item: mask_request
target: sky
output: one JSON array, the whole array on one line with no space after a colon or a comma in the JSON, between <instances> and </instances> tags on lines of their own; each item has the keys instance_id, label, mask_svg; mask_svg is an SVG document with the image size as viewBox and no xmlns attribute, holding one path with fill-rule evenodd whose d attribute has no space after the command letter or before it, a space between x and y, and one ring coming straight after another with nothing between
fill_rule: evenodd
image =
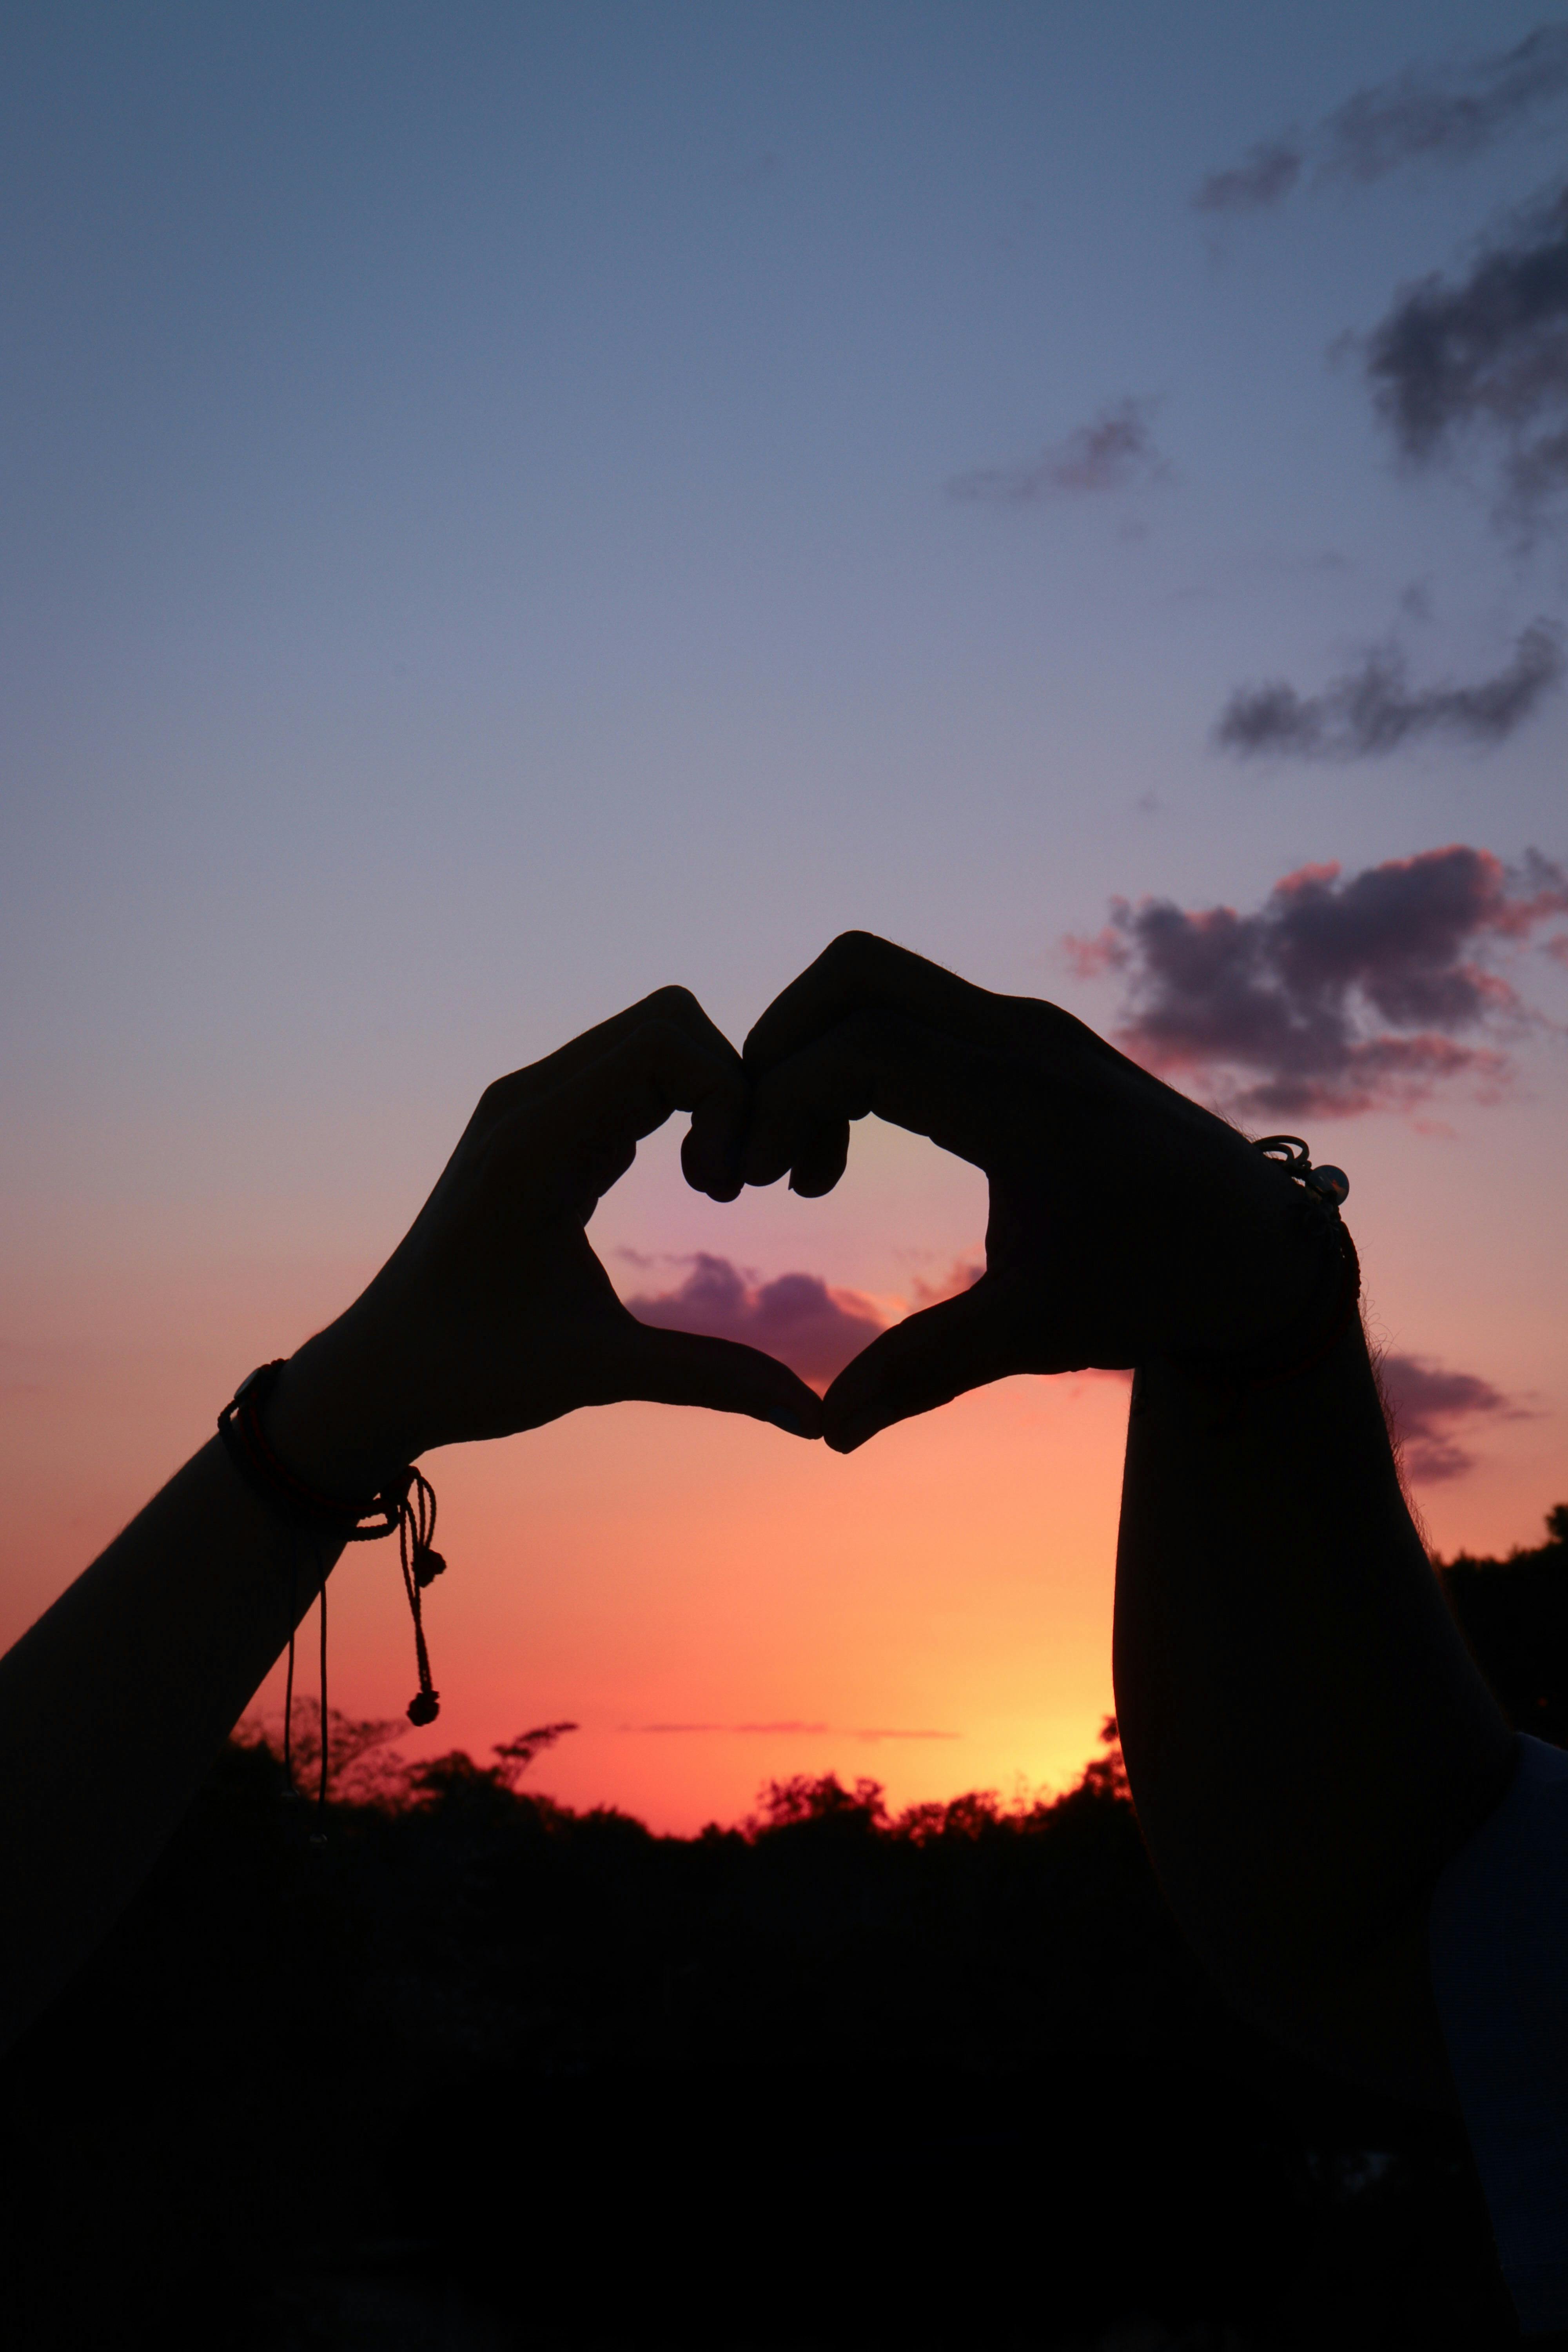
<instances>
[{"instance_id":1,"label":"sky","mask_svg":"<svg viewBox=\"0 0 1568 2352\"><path fill-rule=\"evenodd\" d=\"M1568 13L1504 0L1304 5L595 4L13 5L0 20L0 656L1 1447L10 1527L0 1637L16 1634L205 1435L238 1378L346 1305L408 1224L484 1086L667 981L685 982L733 1038L838 929L877 929L994 989L1052 997L1256 1132L1288 1127L1342 1166L1418 1505L1439 1552L1529 1543L1568 1486L1567 1152ZM679 1831L742 1816L770 1777L871 1774L897 1805L990 1786L1005 1797L1071 1782L1110 1706L1110 1618L1125 1384L1089 1376L998 1384L843 1459L731 1418L631 1404L431 1459L450 1568L428 1608L441 1719L400 1743L410 1757L571 1719L540 1785ZM755 1339L820 1381L870 1334L979 1262L985 1191L975 1171L870 1120L828 1200L760 1192L721 1209L682 1186L672 1126L598 1211L594 1240L638 1312ZM332 1700L356 1717L398 1717L415 1682L395 1563L366 1546L333 1579Z\"/></svg>"}]
</instances>

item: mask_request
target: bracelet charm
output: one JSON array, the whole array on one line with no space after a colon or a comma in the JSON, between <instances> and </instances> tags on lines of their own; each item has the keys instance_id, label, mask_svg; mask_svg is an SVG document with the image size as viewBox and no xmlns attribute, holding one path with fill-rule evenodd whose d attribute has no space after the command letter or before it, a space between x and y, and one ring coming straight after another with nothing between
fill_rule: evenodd
<instances>
[{"instance_id":1,"label":"bracelet charm","mask_svg":"<svg viewBox=\"0 0 1568 2352\"><path fill-rule=\"evenodd\" d=\"M260 1416L286 1365L280 1358L255 1369L241 1383L218 1417L217 1432L233 1464L260 1501L296 1529L344 1543L375 1540L397 1532L404 1584L414 1629L419 1686L405 1710L411 1722L421 1728L437 1718L439 1696L434 1687L422 1619L422 1593L447 1564L434 1546L437 1504L433 1487L416 1466L408 1465L361 1506L323 1494L298 1476L275 1453L266 1435ZM321 1676L321 1767L318 1809L324 1808L329 1776L326 1688L326 1588L324 1578L320 1590ZM297 1571L291 1554L291 1582L284 1733L284 1766L291 1788L291 1712L294 1670Z\"/></svg>"}]
</instances>

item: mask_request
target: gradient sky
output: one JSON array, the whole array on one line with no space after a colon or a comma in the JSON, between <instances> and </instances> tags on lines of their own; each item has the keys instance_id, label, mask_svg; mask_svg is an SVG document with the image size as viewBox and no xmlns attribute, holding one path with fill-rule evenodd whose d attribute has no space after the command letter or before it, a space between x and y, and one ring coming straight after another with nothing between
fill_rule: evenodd
<instances>
[{"instance_id":1,"label":"gradient sky","mask_svg":"<svg viewBox=\"0 0 1568 2352\"><path fill-rule=\"evenodd\" d=\"M1304 1133L1347 1169L1376 1331L1409 1373L1417 1496L1439 1549L1528 1542L1568 1485L1563 932L1566 530L1552 498L1506 506L1507 467L1563 424L1562 365L1529 413L1459 403L1424 449L1377 408L1373 337L1417 280L1461 289L1489 255L1542 247L1568 126L1568 14L1534 5L133 5L12 3L0 24L4 761L4 1457L10 1532L0 1634L19 1630L202 1437L237 1379L346 1304L416 1212L483 1085L668 979L687 982L732 1036L838 929L875 928L997 989L1056 996L1217 1100L1302 1082ZM429 1610L442 1717L406 1754L574 1717L543 1783L680 1829L743 1812L768 1775L873 1772L896 1801L1070 1779L1110 1705L1109 1608L1125 1387L1092 1379L1002 1384L843 1461L729 1418L628 1406L433 1461L451 1568ZM595 1237L628 1296L679 1292L699 1252L724 1260L754 1328L781 1275L826 1285L828 1311L886 1320L976 1254L985 1210L975 1173L868 1121L839 1192L808 1204L773 1190L721 1210L680 1185L672 1129L600 1210ZM1151 899L1189 916L1227 906L1296 1044L1248 1063L1224 990L1177 1003L1137 911ZM395 1567L383 1548L354 1555L333 1583L335 1699L356 1715L396 1716L414 1685ZM1342 1023L1304 1081L1290 877L1308 867L1350 949L1310 1003ZM1488 854L1444 931L1420 857L1453 844Z\"/></svg>"}]
</instances>

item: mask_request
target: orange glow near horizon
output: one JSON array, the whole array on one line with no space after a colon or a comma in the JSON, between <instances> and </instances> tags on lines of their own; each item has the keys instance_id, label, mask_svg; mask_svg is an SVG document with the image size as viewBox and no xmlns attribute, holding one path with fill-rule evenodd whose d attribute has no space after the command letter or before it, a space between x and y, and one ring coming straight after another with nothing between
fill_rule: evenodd
<instances>
[{"instance_id":1,"label":"orange glow near horizon","mask_svg":"<svg viewBox=\"0 0 1568 2352\"><path fill-rule=\"evenodd\" d=\"M878 1779L894 1807L990 1788L1004 1797L1071 1784L1111 1706L1110 1634L1126 1383L1093 1375L1004 1382L885 1433L847 1460L739 1417L634 1404L585 1412L497 1445L454 1448L430 1458L449 1571L428 1595L428 1628L442 1712L436 1726L398 1738L407 1759L461 1746L478 1758L532 1724L566 1718L581 1727L533 1769L532 1783L571 1805L616 1805L666 1832L744 1818L764 1782L799 1772ZM16 1561L3 1633L13 1639L204 1436L240 1373L321 1325L361 1287L374 1262L326 1245L291 1257L277 1227L249 1256L226 1255L152 1203L88 1226L68 1202L34 1221L35 1255L9 1276L6 1465ZM1567 1488L1556 1412L1563 1267L1542 1263L1552 1153L1510 1148L1562 1123L1559 1105L1492 1108L1469 1133L1433 1141L1391 1120L1363 1121L1335 1150L1351 1167L1373 1332L1385 1343L1481 1370L1516 1401L1476 1433L1473 1469L1418 1496L1438 1549L1495 1549L1534 1538L1542 1512ZM595 1238L625 1289L646 1278L638 1266L708 1247L763 1276L805 1266L893 1312L972 1251L984 1217L983 1180L919 1140L866 1121L839 1192L814 1203L775 1189L720 1211L680 1184L675 1122L601 1210ZM415 1685L411 1636L391 1546L352 1550L331 1582L331 1702L352 1717L398 1718ZM384 1248L411 1205L366 1197L365 1240ZM314 1635L301 1645L301 1688L314 1691ZM251 1710L265 1717L281 1699L275 1673Z\"/></svg>"},{"instance_id":2,"label":"orange glow near horizon","mask_svg":"<svg viewBox=\"0 0 1568 2352\"><path fill-rule=\"evenodd\" d=\"M875 1777L896 1806L985 1786L1007 1795L1074 1777L1109 1706L1109 1611L1124 1393L1115 1383L1085 1381L1057 1394L1013 1381L843 1459L744 1421L637 1405L582 1415L501 1448L458 1450L442 1465L442 1537L453 1569L429 1596L429 1631L444 1709L437 1727L399 1743L406 1755L460 1744L483 1759L490 1743L537 1722L568 1717L581 1727L535 1772L563 1802L616 1804L667 1830L743 1816L764 1780L800 1772ZM409 1630L390 1561L364 1553L333 1580L334 1702L352 1714L392 1715L413 1688Z\"/></svg>"}]
</instances>

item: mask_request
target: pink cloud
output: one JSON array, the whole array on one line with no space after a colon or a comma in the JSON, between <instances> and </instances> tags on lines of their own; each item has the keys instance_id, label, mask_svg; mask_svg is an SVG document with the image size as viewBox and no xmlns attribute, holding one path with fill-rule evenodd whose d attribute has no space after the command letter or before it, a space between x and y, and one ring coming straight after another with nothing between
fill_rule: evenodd
<instances>
[{"instance_id":1,"label":"pink cloud","mask_svg":"<svg viewBox=\"0 0 1568 2352\"><path fill-rule=\"evenodd\" d=\"M1568 873L1532 852L1516 872L1483 850L1457 844L1342 877L1338 865L1307 866L1282 878L1253 912L1221 907L1188 911L1165 899L1112 905L1110 924L1095 940L1070 940L1068 950L1083 977L1117 970L1126 977L1128 1018L1118 1041L1148 1066L1201 1073L1237 1111L1269 1118L1414 1108L1439 1088L1463 1084L1483 1099L1497 1098L1511 1074L1503 1042L1534 1019L1494 961L1526 940L1537 925L1568 911Z\"/></svg>"},{"instance_id":2,"label":"pink cloud","mask_svg":"<svg viewBox=\"0 0 1568 2352\"><path fill-rule=\"evenodd\" d=\"M966 1256L954 1261L944 1276L931 1283L918 1276L912 1277L911 1287L915 1308L922 1310L965 1292L980 1280L985 1270L984 1255L973 1257Z\"/></svg>"},{"instance_id":3,"label":"pink cloud","mask_svg":"<svg viewBox=\"0 0 1568 2352\"><path fill-rule=\"evenodd\" d=\"M1480 1376L1447 1368L1420 1357L1391 1353L1381 1360L1379 1375L1391 1409L1405 1471L1414 1483L1426 1485L1447 1482L1465 1475L1473 1465L1473 1455L1458 1442L1457 1432L1480 1420L1522 1418L1525 1409Z\"/></svg>"},{"instance_id":4,"label":"pink cloud","mask_svg":"<svg viewBox=\"0 0 1568 2352\"><path fill-rule=\"evenodd\" d=\"M686 1261L690 1270L677 1286L663 1293L634 1295L626 1302L632 1314L649 1325L741 1341L780 1359L813 1387L823 1388L886 1327L887 1318L873 1301L854 1290L831 1286L816 1276L793 1271L757 1285L723 1256L700 1251Z\"/></svg>"}]
</instances>

